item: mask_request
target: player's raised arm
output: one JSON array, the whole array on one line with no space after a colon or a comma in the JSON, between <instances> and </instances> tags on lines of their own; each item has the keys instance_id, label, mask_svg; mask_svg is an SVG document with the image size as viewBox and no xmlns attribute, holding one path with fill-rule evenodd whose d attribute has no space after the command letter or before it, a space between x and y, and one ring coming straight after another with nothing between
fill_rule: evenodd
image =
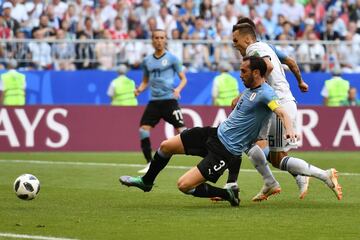
<instances>
[{"instance_id":1,"label":"player's raised arm","mask_svg":"<svg viewBox=\"0 0 360 240\"><path fill-rule=\"evenodd\" d=\"M298 86L302 93L303 92L307 92L308 90L308 86L303 79L301 75L301 72L298 65L294 59L275 47L275 46L270 44L268 45L272 48L279 59L281 63L287 65L290 70L294 75L298 83Z\"/></svg>"},{"instance_id":2,"label":"player's raised arm","mask_svg":"<svg viewBox=\"0 0 360 240\"><path fill-rule=\"evenodd\" d=\"M282 63L283 63L288 66L291 72L293 73L297 80L299 89L302 91L300 92L307 92L309 87L308 86L303 79L301 75L300 69L299 68L295 60L292 58L288 56L287 57L283 59Z\"/></svg>"},{"instance_id":3,"label":"player's raised arm","mask_svg":"<svg viewBox=\"0 0 360 240\"><path fill-rule=\"evenodd\" d=\"M268 77L274 68L273 63L272 65L271 60L269 56L266 56L262 58L264 59L267 66L267 70L265 76L266 77Z\"/></svg>"}]
</instances>

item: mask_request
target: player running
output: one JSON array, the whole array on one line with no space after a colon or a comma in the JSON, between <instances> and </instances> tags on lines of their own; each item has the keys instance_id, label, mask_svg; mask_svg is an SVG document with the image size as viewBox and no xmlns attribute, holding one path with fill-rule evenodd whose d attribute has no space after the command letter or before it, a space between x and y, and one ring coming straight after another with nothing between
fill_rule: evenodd
<instances>
[{"instance_id":1,"label":"player running","mask_svg":"<svg viewBox=\"0 0 360 240\"><path fill-rule=\"evenodd\" d=\"M177 100L180 98L180 93L188 81L182 69L181 63L177 57L166 50L166 43L167 39L165 30L156 29L152 33L152 44L155 50L154 54L147 56L143 61L143 79L141 84L135 91L136 97L150 85L151 99L148 103L141 119L139 133L140 131L141 146L144 156L148 164L144 169L137 171L140 173L146 173L152 159L152 153L150 137L150 130L157 125L160 120L163 119L173 125L178 133L182 132L185 128L183 117ZM180 77L180 84L175 88L173 87L175 79L175 73Z\"/></svg>"},{"instance_id":2,"label":"player running","mask_svg":"<svg viewBox=\"0 0 360 240\"><path fill-rule=\"evenodd\" d=\"M258 56L263 57L268 66L267 77L267 82L272 86L279 97L281 106L285 108L290 115L294 128L296 128L296 121L297 109L294 97L291 92L279 59L273 50L268 44L256 41L256 34L254 28L249 24L243 23L234 25L233 32L233 44L235 48L239 50L242 56ZM323 170L307 163L301 159L288 156L287 152L292 148L297 147L297 144L287 142L282 135L283 128L281 122L273 115L270 122L270 132L268 125L265 124L259 135L259 139L265 139L268 132L268 140L270 151L268 159L274 167L287 171L296 177L297 175L306 176L311 176L319 179L325 182L330 189L334 192L339 201L342 197L342 190L338 180L337 171L332 168L327 170ZM260 201L265 200L277 190L277 186L270 187L265 185L262 189L253 199L253 201ZM248 157L253 161L261 161L266 157L259 146L254 153ZM299 191L301 200L307 193L308 178L306 178L307 182L303 183L304 188Z\"/></svg>"}]
</instances>

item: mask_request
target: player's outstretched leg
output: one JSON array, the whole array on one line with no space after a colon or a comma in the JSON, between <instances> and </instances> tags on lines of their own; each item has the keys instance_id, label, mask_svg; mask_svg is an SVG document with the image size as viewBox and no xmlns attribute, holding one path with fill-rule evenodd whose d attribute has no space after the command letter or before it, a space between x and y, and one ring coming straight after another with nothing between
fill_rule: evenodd
<instances>
[{"instance_id":1,"label":"player's outstretched leg","mask_svg":"<svg viewBox=\"0 0 360 240\"><path fill-rule=\"evenodd\" d=\"M150 163L149 169L144 176L140 177L121 176L119 180L122 184L128 186L134 186L139 188L145 191L145 192L150 191L152 187L157 176L165 167L171 159L172 155L177 153L180 154L184 152L180 136L181 135L177 135L173 137L162 142L159 148L154 155L154 159Z\"/></svg>"},{"instance_id":2,"label":"player's outstretched leg","mask_svg":"<svg viewBox=\"0 0 360 240\"><path fill-rule=\"evenodd\" d=\"M300 175L315 177L316 178L323 181L335 194L340 201L342 197L342 188L338 182L338 178L337 171L333 169L324 170L312 165L301 159L287 156L282 159L280 163L280 169L285 170L293 174Z\"/></svg>"},{"instance_id":3,"label":"player's outstretched leg","mask_svg":"<svg viewBox=\"0 0 360 240\"><path fill-rule=\"evenodd\" d=\"M159 149L155 154L154 156L154 160L150 163L150 166L148 170L145 175L141 177L121 176L119 180L121 184L128 186L133 186L137 187L141 189L145 192L147 192L151 190L155 179L160 172L168 163L171 157L171 154L170 156L166 155Z\"/></svg>"}]
</instances>

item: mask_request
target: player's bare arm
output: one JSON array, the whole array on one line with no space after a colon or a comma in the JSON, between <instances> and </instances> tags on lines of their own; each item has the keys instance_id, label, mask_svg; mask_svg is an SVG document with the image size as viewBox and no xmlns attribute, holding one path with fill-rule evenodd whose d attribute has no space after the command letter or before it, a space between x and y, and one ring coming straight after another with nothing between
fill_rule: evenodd
<instances>
[{"instance_id":1,"label":"player's bare arm","mask_svg":"<svg viewBox=\"0 0 360 240\"><path fill-rule=\"evenodd\" d=\"M142 81L138 88L136 88L134 92L135 96L137 96L147 88L149 80L148 76L144 76Z\"/></svg>"},{"instance_id":2,"label":"player's bare arm","mask_svg":"<svg viewBox=\"0 0 360 240\"><path fill-rule=\"evenodd\" d=\"M271 62L270 57L266 57L262 58L264 59L267 66L267 70L265 76L266 77L268 77L273 69L274 67L272 63Z\"/></svg>"},{"instance_id":3,"label":"player's bare arm","mask_svg":"<svg viewBox=\"0 0 360 240\"><path fill-rule=\"evenodd\" d=\"M293 58L289 57L286 57L284 60L284 64L286 64L289 68L292 73L293 73L297 80L298 84L298 86L301 92L307 92L309 87L303 79L301 75L300 69L299 68L296 62Z\"/></svg>"},{"instance_id":4,"label":"player's bare arm","mask_svg":"<svg viewBox=\"0 0 360 240\"><path fill-rule=\"evenodd\" d=\"M174 90L174 94L175 98L179 99L180 97L180 93L187 83L187 79L185 74L184 72L180 72L178 75L180 79L180 83L179 84Z\"/></svg>"},{"instance_id":5,"label":"player's bare arm","mask_svg":"<svg viewBox=\"0 0 360 240\"><path fill-rule=\"evenodd\" d=\"M277 116L282 122L284 126L286 132L285 136L287 140L288 139L292 142L296 142L298 137L294 130L292 126L290 117L288 115L283 107L278 107L274 109L274 112Z\"/></svg>"}]
</instances>

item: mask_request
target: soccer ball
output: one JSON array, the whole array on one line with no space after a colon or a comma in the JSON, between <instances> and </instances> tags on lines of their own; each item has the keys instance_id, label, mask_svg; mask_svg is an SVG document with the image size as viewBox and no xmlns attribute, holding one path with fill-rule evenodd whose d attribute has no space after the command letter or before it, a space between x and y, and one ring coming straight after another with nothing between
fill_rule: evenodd
<instances>
[{"instance_id":1,"label":"soccer ball","mask_svg":"<svg viewBox=\"0 0 360 240\"><path fill-rule=\"evenodd\" d=\"M35 198L38 194L40 190L40 183L38 179L34 176L30 174L23 174L16 179L14 183L14 190L18 198L19 198L23 200L31 200Z\"/></svg>"}]
</instances>

